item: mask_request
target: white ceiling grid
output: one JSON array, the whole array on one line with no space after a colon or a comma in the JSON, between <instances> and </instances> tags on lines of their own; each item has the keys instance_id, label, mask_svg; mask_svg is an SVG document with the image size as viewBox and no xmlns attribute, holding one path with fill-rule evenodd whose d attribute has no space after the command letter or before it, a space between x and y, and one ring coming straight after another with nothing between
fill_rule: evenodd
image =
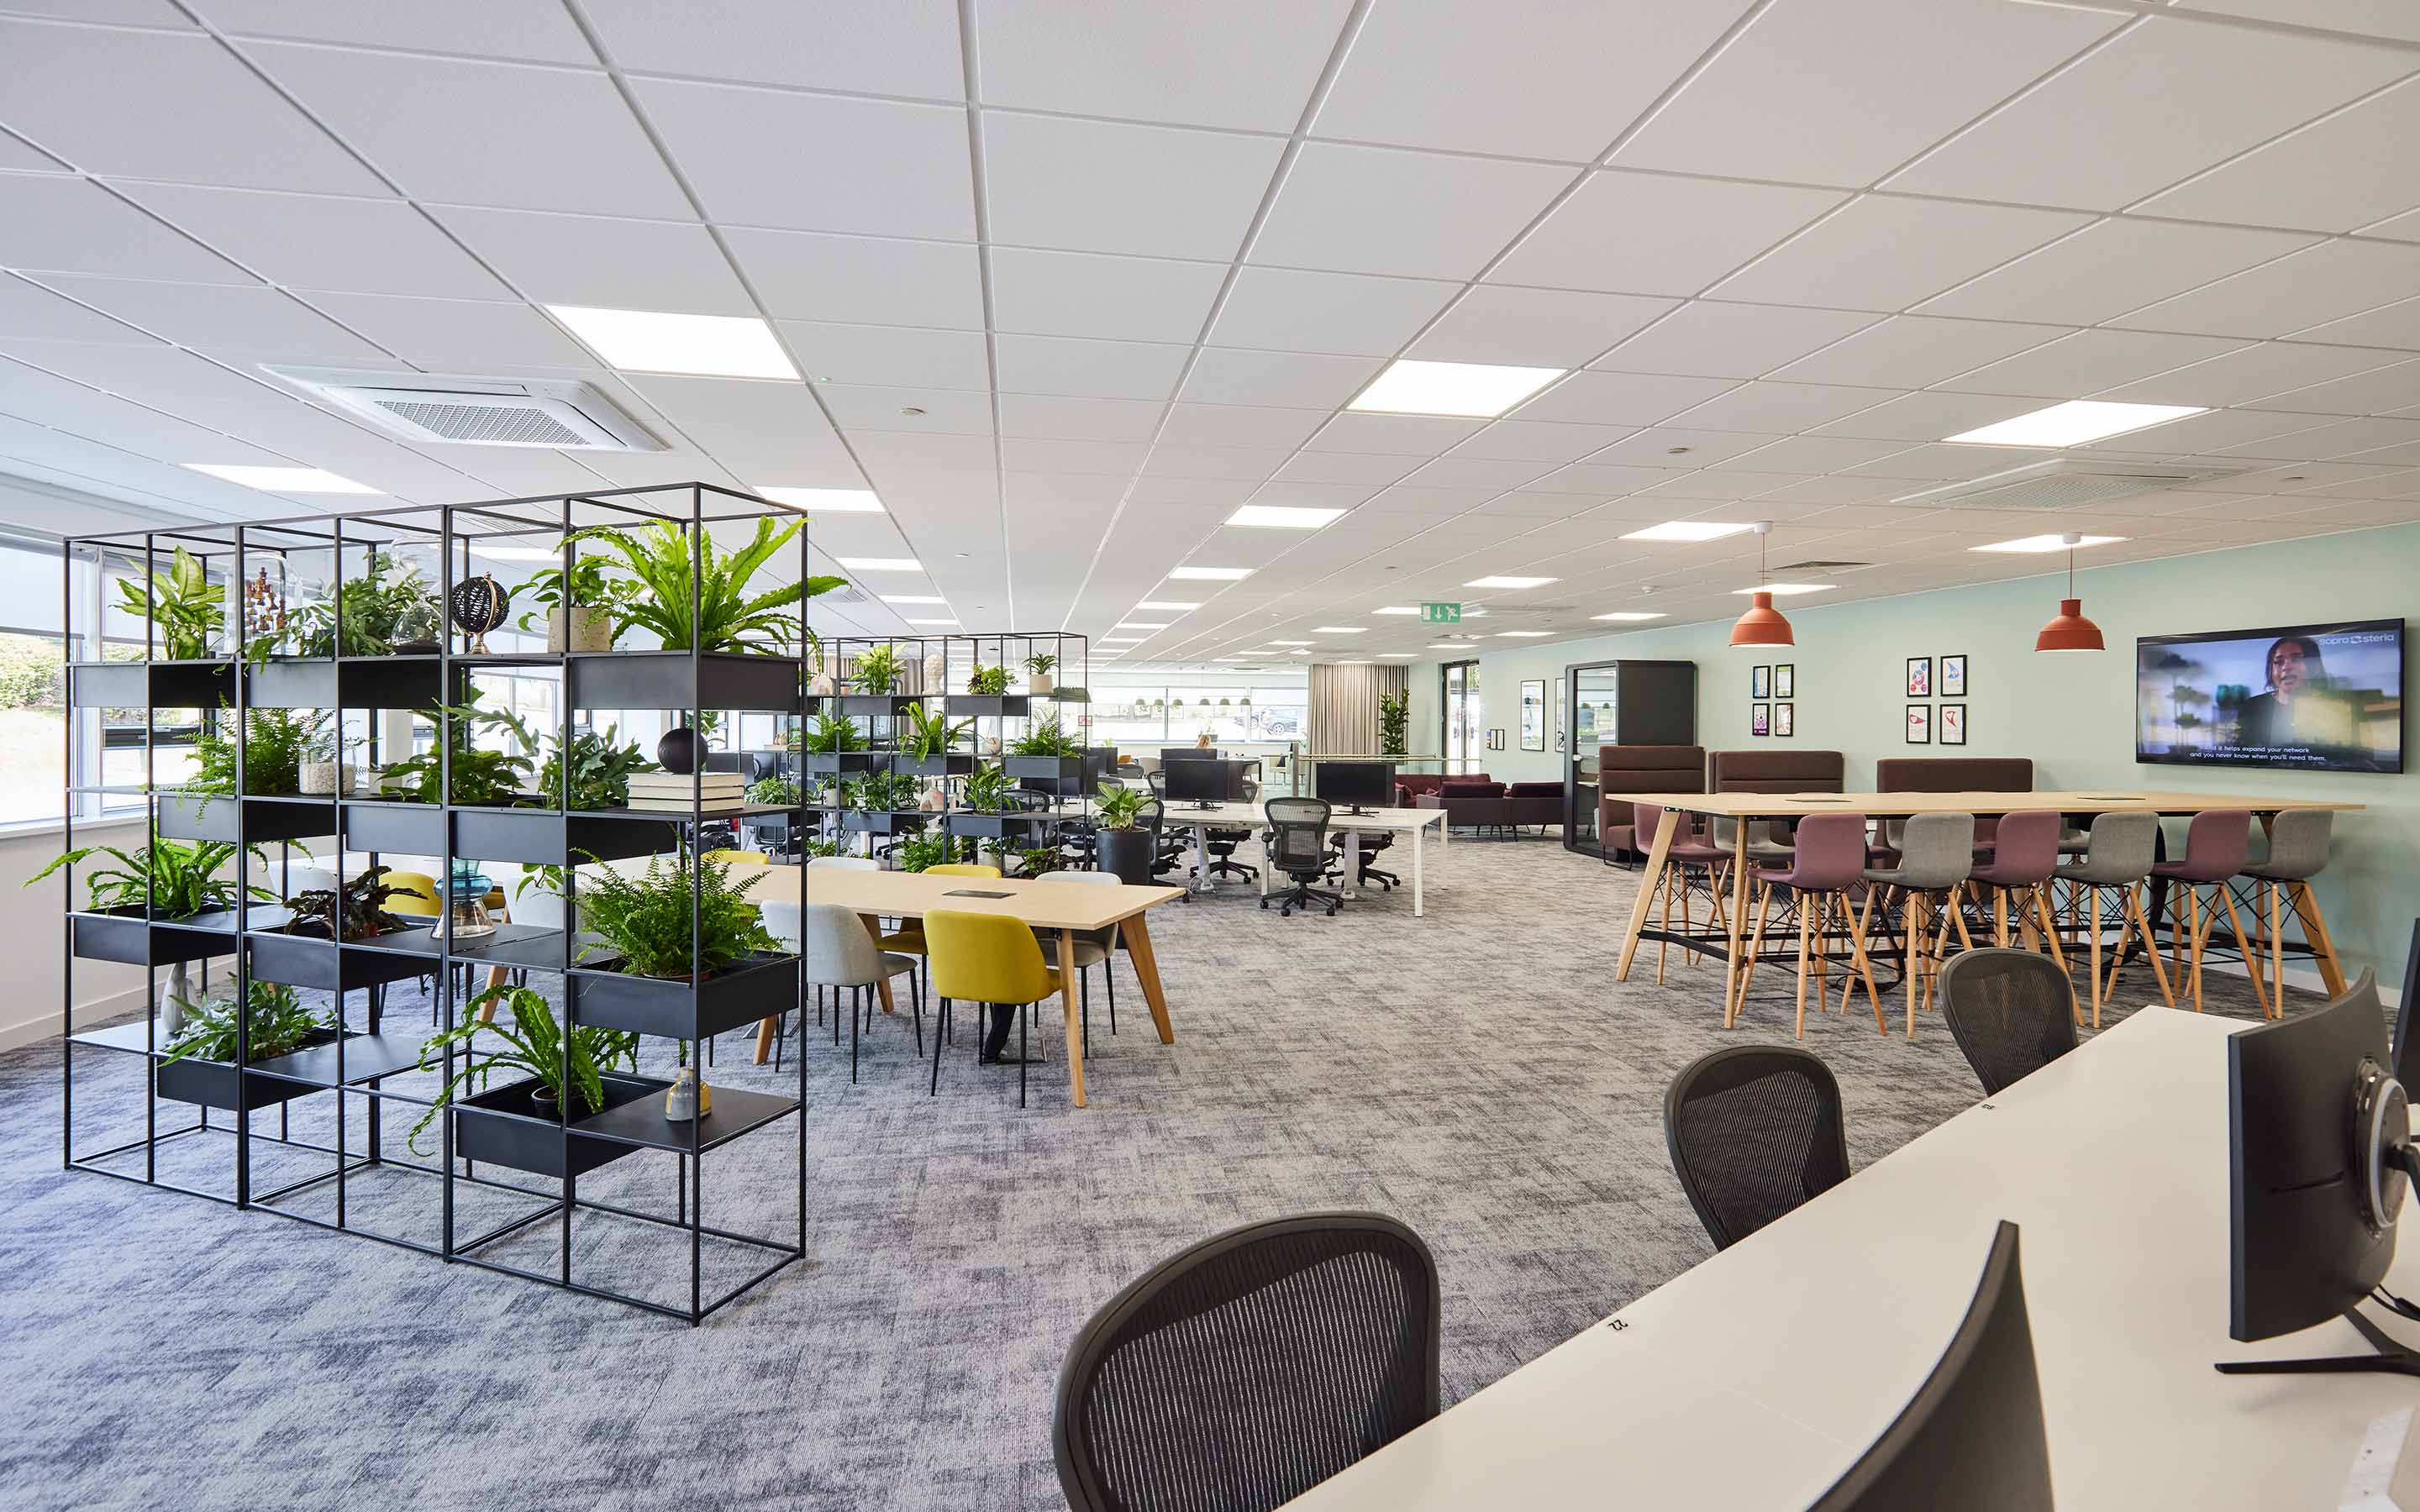
<instances>
[{"instance_id":1,"label":"white ceiling grid","mask_svg":"<svg viewBox=\"0 0 2420 1512\"><path fill-rule=\"evenodd\" d=\"M2420 518L2420 24L2376 0L1248 0L1171 8L1092 0L442 0L303 7L274 0L0 0L0 470L150 508L232 518L317 507L186 471L184 462L319 466L414 503L678 481L876 489L888 513L820 516L819 556L919 558L923 572L870 575L835 626L898 631L903 614L1105 634L1144 598L1197 600L1132 653L1160 663L1254 653L1280 637L1357 656L1419 649L1434 637L1377 606L1460 598L1493 611L1468 628L1595 633L1590 615L1649 605L1677 620L1729 617L1754 574L1753 535L1697 545L1619 539L1663 518L1775 522L1772 560L1852 559L1831 597L1905 592L2040 570L2040 560L1968 548L2052 528L2126 536L2093 558L2118 561ZM264 363L574 378L598 384L672 446L659 454L408 445L276 384ZM1945 444L1946 436L2083 396L2211 409L2088 450L2246 470L2242 476L2052 516L1893 506L1891 498L2053 454ZM547 303L763 316L805 382L615 373L545 312ZM1348 413L1342 407L1394 357L1572 369L1501 420ZM1225 528L1244 502L1344 510L1315 532ZM1242 581L1161 582L1186 563L1255 569ZM1534 591L1466 590L1469 579L1514 572L1562 579ZM893 610L881 594L939 594L948 608Z\"/></svg>"}]
</instances>

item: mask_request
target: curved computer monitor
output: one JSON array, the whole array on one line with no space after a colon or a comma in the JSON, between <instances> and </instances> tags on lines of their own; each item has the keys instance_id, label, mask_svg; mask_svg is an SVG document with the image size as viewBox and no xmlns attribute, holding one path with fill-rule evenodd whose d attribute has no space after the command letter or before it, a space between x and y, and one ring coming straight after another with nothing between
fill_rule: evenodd
<instances>
[{"instance_id":1,"label":"curved computer monitor","mask_svg":"<svg viewBox=\"0 0 2420 1512\"><path fill-rule=\"evenodd\" d=\"M2236 1033L2228 1043L2230 1175L2230 1337L2246 1343L2297 1332L2349 1312L2380 1284L2393 1258L2403 1177L2391 1147L2409 1142L2400 1097L2393 1093L2386 1025L2372 973L2366 971L2348 991L2317 1011Z\"/></svg>"}]
</instances>

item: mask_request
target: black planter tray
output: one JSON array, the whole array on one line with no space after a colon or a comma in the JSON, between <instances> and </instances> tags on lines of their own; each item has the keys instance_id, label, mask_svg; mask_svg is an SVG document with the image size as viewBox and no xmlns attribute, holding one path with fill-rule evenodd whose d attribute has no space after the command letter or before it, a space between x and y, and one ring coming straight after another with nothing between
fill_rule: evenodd
<instances>
[{"instance_id":1,"label":"black planter tray","mask_svg":"<svg viewBox=\"0 0 2420 1512\"><path fill-rule=\"evenodd\" d=\"M167 708L216 709L223 700L232 702L235 687L234 663L229 658L189 661L117 662L79 662L68 668L70 699L74 707Z\"/></svg>"},{"instance_id":2,"label":"black planter tray","mask_svg":"<svg viewBox=\"0 0 2420 1512\"><path fill-rule=\"evenodd\" d=\"M429 974L430 965L417 955L349 947L342 950L325 938L280 932L255 932L246 935L250 975L258 980L328 991L346 991L378 986Z\"/></svg>"},{"instance_id":3,"label":"black planter tray","mask_svg":"<svg viewBox=\"0 0 2420 1512\"><path fill-rule=\"evenodd\" d=\"M694 658L686 651L627 651L571 655L568 658L571 705L578 708L639 709L727 709L768 713L796 713L802 708L804 662L796 656L706 653Z\"/></svg>"},{"instance_id":4,"label":"black planter tray","mask_svg":"<svg viewBox=\"0 0 2420 1512\"><path fill-rule=\"evenodd\" d=\"M573 1022L669 1038L699 1040L795 1010L799 999L799 964L798 957L758 954L706 978L704 983L635 976L613 968L619 963L612 958L595 960L571 971Z\"/></svg>"},{"instance_id":5,"label":"black planter tray","mask_svg":"<svg viewBox=\"0 0 2420 1512\"><path fill-rule=\"evenodd\" d=\"M906 694L842 694L835 699L838 712L845 717L892 717L901 716L923 702L921 695Z\"/></svg>"},{"instance_id":6,"label":"black planter tray","mask_svg":"<svg viewBox=\"0 0 2420 1512\"><path fill-rule=\"evenodd\" d=\"M250 795L239 804L233 797L175 793L163 794L157 814L158 832L170 839L231 843L241 838L256 843L309 840L334 836L337 830L334 796Z\"/></svg>"},{"instance_id":7,"label":"black planter tray","mask_svg":"<svg viewBox=\"0 0 2420 1512\"><path fill-rule=\"evenodd\" d=\"M683 816L655 812L636 813L625 810L562 812L546 809L457 808L452 814L455 841L451 855L481 861L563 866L578 856L608 861L636 858L675 849L679 841L673 824L688 822Z\"/></svg>"},{"instance_id":8,"label":"black planter tray","mask_svg":"<svg viewBox=\"0 0 2420 1512\"><path fill-rule=\"evenodd\" d=\"M1011 754L1002 758L1005 776L1019 779L1049 779L1061 781L1081 781L1085 759L1080 756L1022 756Z\"/></svg>"},{"instance_id":9,"label":"black planter tray","mask_svg":"<svg viewBox=\"0 0 2420 1512\"><path fill-rule=\"evenodd\" d=\"M965 776L974 771L977 759L971 752L954 752L927 757L914 757L902 754L893 757L892 771L919 776Z\"/></svg>"},{"instance_id":10,"label":"black planter tray","mask_svg":"<svg viewBox=\"0 0 2420 1512\"><path fill-rule=\"evenodd\" d=\"M454 1156L558 1179L583 1174L643 1147L633 1142L567 1134L558 1117L538 1110L529 1092L540 1083L532 1078L495 1087L454 1103ZM671 1083L661 1079L608 1072L601 1077L607 1106L600 1119L624 1106L656 1099L656 1115L660 1123L660 1097Z\"/></svg>"},{"instance_id":11,"label":"black planter tray","mask_svg":"<svg viewBox=\"0 0 2420 1512\"><path fill-rule=\"evenodd\" d=\"M842 829L884 834L919 831L938 814L922 810L839 810Z\"/></svg>"},{"instance_id":12,"label":"black planter tray","mask_svg":"<svg viewBox=\"0 0 2420 1512\"><path fill-rule=\"evenodd\" d=\"M823 775L885 770L894 758L894 752L865 750L840 752L805 752L800 756L802 771L807 774Z\"/></svg>"},{"instance_id":13,"label":"black planter tray","mask_svg":"<svg viewBox=\"0 0 2420 1512\"><path fill-rule=\"evenodd\" d=\"M246 699L252 706L292 708L426 708L438 702L441 673L440 657L429 654L398 654L382 656L327 658L276 658L246 671Z\"/></svg>"},{"instance_id":14,"label":"black planter tray","mask_svg":"<svg viewBox=\"0 0 2420 1512\"><path fill-rule=\"evenodd\" d=\"M436 856L443 853L445 827L444 811L436 805L383 799L347 799L339 808L345 846L349 850L417 856Z\"/></svg>"},{"instance_id":15,"label":"black planter tray","mask_svg":"<svg viewBox=\"0 0 2420 1512\"><path fill-rule=\"evenodd\" d=\"M495 965L559 970L564 966L562 931L539 926L499 922L490 933L456 939L452 950L453 960ZM417 976L432 971L440 950L440 936L435 927L417 925L366 941L346 943L345 952L398 958L420 963L401 975Z\"/></svg>"},{"instance_id":16,"label":"black planter tray","mask_svg":"<svg viewBox=\"0 0 2420 1512\"><path fill-rule=\"evenodd\" d=\"M675 1122L663 1117L660 1100L636 1100L613 1106L574 1123L576 1134L620 1140L634 1146L694 1153L710 1150L777 1120L799 1108L798 1100L710 1084L711 1112L697 1120Z\"/></svg>"},{"instance_id":17,"label":"black planter tray","mask_svg":"<svg viewBox=\"0 0 2420 1512\"><path fill-rule=\"evenodd\" d=\"M966 811L954 811L946 815L946 832L954 836L999 838L1014 833L1022 834L1038 825L1046 825L1055 822L1062 816L1047 812L1009 812L988 813Z\"/></svg>"},{"instance_id":18,"label":"black planter tray","mask_svg":"<svg viewBox=\"0 0 2420 1512\"><path fill-rule=\"evenodd\" d=\"M1022 694L1006 695L949 694L945 700L945 715L1005 717L1026 717L1030 711L1031 696Z\"/></svg>"},{"instance_id":19,"label":"black planter tray","mask_svg":"<svg viewBox=\"0 0 2420 1512\"><path fill-rule=\"evenodd\" d=\"M156 1071L156 1088L163 1098L228 1111L237 1109L237 1068L231 1063L189 1057L172 1063L163 1062ZM266 1069L293 1057L290 1054L255 1064L242 1079L245 1105L252 1108L274 1105L322 1088L309 1084L263 1073ZM333 1068L333 1029L313 1036L301 1054L326 1047Z\"/></svg>"}]
</instances>

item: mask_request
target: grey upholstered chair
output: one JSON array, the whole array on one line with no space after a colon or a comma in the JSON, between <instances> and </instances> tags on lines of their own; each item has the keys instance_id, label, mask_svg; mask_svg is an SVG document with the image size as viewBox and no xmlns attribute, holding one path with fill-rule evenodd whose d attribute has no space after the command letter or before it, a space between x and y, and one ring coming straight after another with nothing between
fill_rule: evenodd
<instances>
[{"instance_id":1,"label":"grey upholstered chair","mask_svg":"<svg viewBox=\"0 0 2420 1512\"><path fill-rule=\"evenodd\" d=\"M2313 954L2332 963L2335 952L2317 897L2308 881L2326 868L2332 837L2333 811L2325 810L2288 810L2278 812L2271 822L2265 856L2244 866L2239 875L2255 883L2255 894L2246 900L2253 907L2256 934L2265 931L2271 967L2269 990L2274 996L2263 1006L2273 1018L2284 1016L2285 908L2289 904L2304 932L2306 948Z\"/></svg>"},{"instance_id":2,"label":"grey upholstered chair","mask_svg":"<svg viewBox=\"0 0 2420 1512\"><path fill-rule=\"evenodd\" d=\"M2140 936L2166 1004L2173 1008L2175 999L2142 905L2140 888L2151 871L2159 837L2159 816L2149 812L2102 813L2093 818L2084 858L2062 865L2054 874L2054 886L2061 882L2083 892L2091 976L2092 1026L2101 1026L2102 1001L2113 991L2131 939ZM2104 888L2118 890L2120 932L2113 963L2104 982L2102 973L2102 933Z\"/></svg>"},{"instance_id":3,"label":"grey upholstered chair","mask_svg":"<svg viewBox=\"0 0 2420 1512\"><path fill-rule=\"evenodd\" d=\"M918 1052L922 1057L921 995L916 986L917 959L909 955L881 950L857 914L841 904L805 903L800 920L806 982L816 991L819 1000L824 988L835 989L834 1038L838 1038L838 992L846 991L849 1007L852 1083L857 1080L861 1019L869 1011L876 985L905 974L910 979Z\"/></svg>"},{"instance_id":4,"label":"grey upholstered chair","mask_svg":"<svg viewBox=\"0 0 2420 1512\"><path fill-rule=\"evenodd\" d=\"M1075 932L1074 958L1078 973L1079 998L1085 1053L1090 1056L1089 1030L1089 971L1095 965L1103 966L1109 1009L1110 1033L1115 1034L1114 953L1119 946L1119 926L1113 923L1099 930ZM1039 880L1046 882L1099 885L1124 885L1123 879L1111 872L1069 869L1045 873ZM1035 933L1047 964L1057 965L1057 932L1036 928Z\"/></svg>"},{"instance_id":5,"label":"grey upholstered chair","mask_svg":"<svg viewBox=\"0 0 2420 1512\"><path fill-rule=\"evenodd\" d=\"M1901 836L1896 866L1865 869L1862 875L1869 889L1857 932L1870 939L1870 921L1878 895L1896 892L1900 907L1901 959L1906 989L1906 1032L1913 1038L1921 988L1921 1006L1931 1007L1939 964L1953 925L1963 949L1973 949L1957 896L1974 871L1975 819L1971 813L1929 812L1910 816ZM1937 922L1937 930L1929 945L1923 937L1927 926ZM1881 903L1887 922L1888 898Z\"/></svg>"}]
</instances>

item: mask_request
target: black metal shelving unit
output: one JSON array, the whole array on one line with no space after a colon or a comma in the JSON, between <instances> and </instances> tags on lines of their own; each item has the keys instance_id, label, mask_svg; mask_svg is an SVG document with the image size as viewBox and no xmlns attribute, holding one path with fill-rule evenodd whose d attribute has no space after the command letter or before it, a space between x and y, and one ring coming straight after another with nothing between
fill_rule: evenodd
<instances>
[{"instance_id":1,"label":"black metal shelving unit","mask_svg":"<svg viewBox=\"0 0 2420 1512\"><path fill-rule=\"evenodd\" d=\"M427 856L438 861L439 912L424 924L349 942L295 933L283 901L173 919L157 908L91 912L69 871L61 1115L63 1164L351 1233L697 1322L805 1255L805 1057L794 1097L717 1085L709 1116L680 1123L662 1116L663 1077L612 1072L602 1111L567 1119L536 1110L526 1080L465 1087L435 1124L441 1149L431 1165L386 1148L380 1124L396 1113L417 1120L466 1061L449 1042L434 1081L417 1070L429 1032L384 1026L384 988L396 981L430 978L442 1027L461 1022L463 968L543 972L557 984L561 1022L682 1041L695 1053L713 1036L802 1006L802 964L795 955L758 955L698 980L638 977L578 955L573 931L506 922L458 939L452 903L457 862L563 868L565 920L577 920L578 863L674 856L689 876L695 939L698 838L723 820L692 786L690 812L569 810L569 787L514 807L401 801L380 791L204 797L155 787L160 711L199 708L232 733L240 795L252 709L313 709L332 717L340 762L357 747L375 764L413 712L435 710L439 795L452 799L458 705L483 668L553 679L557 750L569 748L576 710L663 710L691 729L705 711L770 715L793 726L806 707L804 642L777 654L651 650L473 653L444 609L474 557L572 567L571 531L596 525L679 532L691 551L692 624L706 540L794 520L798 579L810 575L805 514L750 495L693 484L75 538L66 544L68 848L74 849L79 744L99 737L104 709L143 717L143 782L106 790L143 793L150 834L166 840L235 841L236 897L256 881L247 846L332 845L340 880L346 854ZM155 1009L161 967L228 960L239 1006L256 980L331 994L333 1022L301 1048L254 1060L249 1012L238 1011L234 1061L168 1060ZM229 590L209 657L75 658L80 647L102 647L108 614L96 593L78 635L77 564L130 567L146 580L181 547ZM706 1221L706 1154L787 1119L796 1134L796 1233L746 1235ZM345 585L379 553L427 562L438 614L432 652L342 656ZM597 1286L575 1265L574 1219L630 1220L687 1238L686 1304ZM77 1059L93 1054L145 1061L143 1137L98 1149L77 1149ZM76 964L89 959L146 968L143 1020L78 1032L73 1016ZM597 1201L579 1192L585 1174L644 1150L675 1155L675 1203L670 1213ZM437 1196L436 1242L367 1227L349 1209L358 1182L420 1181ZM229 1186L218 1192L163 1177L159 1156L172 1142L219 1138L232 1146ZM287 610L316 573L326 588L327 654L303 656ZM710 1237L760 1259L737 1285L706 1294L703 1245ZM551 1266L518 1264L496 1252L551 1220L560 1227ZM263 1191L255 1180L256 1147L313 1163ZM297 1105L332 1098L331 1143L296 1133ZM474 1193L483 1209L516 1208L501 1222L467 1219L461 1198ZM145 612L141 649L157 654L166 640ZM367 1137L352 1147L354 1099ZM358 994L367 1004L363 1028L349 1010ZM799 821L800 809L749 806Z\"/></svg>"}]
</instances>

